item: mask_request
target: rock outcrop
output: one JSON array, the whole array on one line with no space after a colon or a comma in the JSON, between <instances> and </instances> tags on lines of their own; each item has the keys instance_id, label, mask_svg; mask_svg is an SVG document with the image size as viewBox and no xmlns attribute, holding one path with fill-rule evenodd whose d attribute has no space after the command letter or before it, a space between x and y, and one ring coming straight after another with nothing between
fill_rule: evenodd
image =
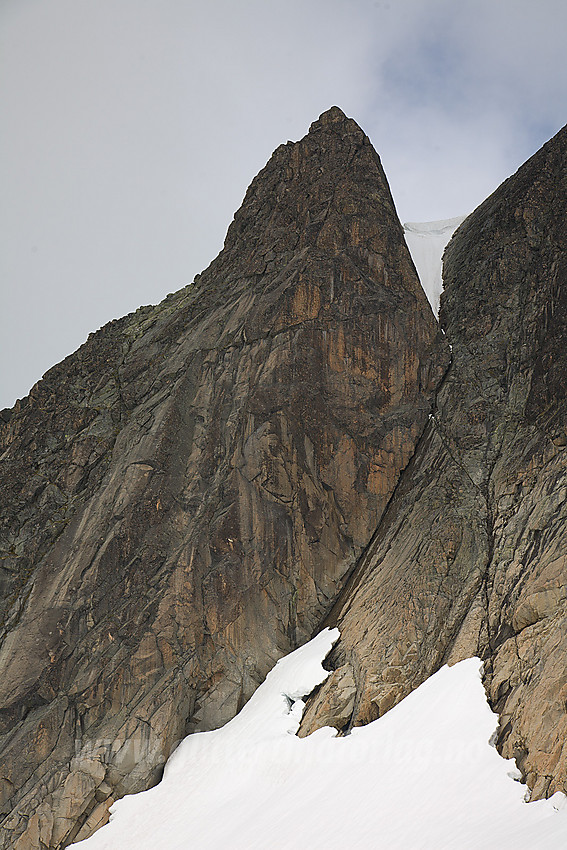
<instances>
[{"instance_id":1,"label":"rock outcrop","mask_svg":"<svg viewBox=\"0 0 567 850\"><path fill-rule=\"evenodd\" d=\"M505 757L515 757L535 799L567 788L567 374L567 130L563 129L468 218L451 240L445 255L445 290L440 319L452 348L452 362L436 400L435 410L372 541L326 622L339 625L342 637L332 653L333 674L310 701L303 721L303 735L330 722L342 729L370 721L394 705L444 663L479 653L485 660L485 683L492 706L500 713L498 747Z\"/></svg>"},{"instance_id":2,"label":"rock outcrop","mask_svg":"<svg viewBox=\"0 0 567 850\"><path fill-rule=\"evenodd\" d=\"M60 849L104 823L114 798L154 784L172 747L187 731L214 728L233 716L280 656L312 635L368 544L427 423L435 391L450 357L415 273L378 156L357 124L335 107L322 115L302 141L281 146L253 182L228 232L223 252L192 285L99 330L74 354L53 369L0 421L1 578L0 721L2 847ZM515 619L533 616L517 602ZM420 450L437 438L430 427ZM546 596L528 603L540 610ZM351 682L343 670L343 693Z\"/></svg>"}]
</instances>

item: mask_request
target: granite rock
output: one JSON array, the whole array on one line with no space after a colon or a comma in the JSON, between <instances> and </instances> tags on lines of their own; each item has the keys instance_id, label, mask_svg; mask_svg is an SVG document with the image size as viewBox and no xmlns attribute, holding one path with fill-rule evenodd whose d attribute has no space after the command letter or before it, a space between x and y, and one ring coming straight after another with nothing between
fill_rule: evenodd
<instances>
[{"instance_id":1,"label":"granite rock","mask_svg":"<svg viewBox=\"0 0 567 850\"><path fill-rule=\"evenodd\" d=\"M192 285L99 330L76 352L54 368L0 422L1 647L0 652L0 847L61 848L103 824L112 800L155 784L171 750L188 731L216 728L237 712L279 657L308 639L326 614L369 541L428 420L434 394L450 357L412 265L379 158L359 126L335 107L319 117L303 140L280 146L252 184L229 229L222 252Z\"/></svg>"},{"instance_id":2,"label":"granite rock","mask_svg":"<svg viewBox=\"0 0 567 850\"><path fill-rule=\"evenodd\" d=\"M452 363L437 394L432 415L371 542L325 622L338 625L342 633L329 662L338 670L350 665L358 685L350 725L363 724L384 713L443 664L478 653L484 660L484 679L491 705L501 715L497 745L503 756L515 758L534 799L567 789L567 594L566 590L567 478L567 132L565 127L463 223L446 249L441 321L452 349ZM329 712L315 713L315 703L329 705L330 678L307 706L309 731L330 722ZM340 714L333 725L343 729L345 716Z\"/></svg>"}]
</instances>

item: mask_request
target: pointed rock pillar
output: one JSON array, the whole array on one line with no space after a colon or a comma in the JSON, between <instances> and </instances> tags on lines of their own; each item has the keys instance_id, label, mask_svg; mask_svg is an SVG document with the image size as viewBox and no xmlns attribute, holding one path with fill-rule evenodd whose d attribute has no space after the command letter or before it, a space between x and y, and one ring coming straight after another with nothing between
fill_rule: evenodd
<instances>
[{"instance_id":1,"label":"pointed rock pillar","mask_svg":"<svg viewBox=\"0 0 567 850\"><path fill-rule=\"evenodd\" d=\"M223 251L192 285L99 330L74 354L52 369L0 424L4 635L0 656L3 847L24 845L41 830L42 847L62 847L102 823L111 800L154 784L173 745L190 730L214 728L234 716L279 657L310 637L369 540L428 419L434 391L447 365L448 352L414 270L378 155L358 125L334 107L320 117L301 141L280 146L253 182L228 231ZM33 815L39 811L48 813L39 826Z\"/></svg>"}]
</instances>

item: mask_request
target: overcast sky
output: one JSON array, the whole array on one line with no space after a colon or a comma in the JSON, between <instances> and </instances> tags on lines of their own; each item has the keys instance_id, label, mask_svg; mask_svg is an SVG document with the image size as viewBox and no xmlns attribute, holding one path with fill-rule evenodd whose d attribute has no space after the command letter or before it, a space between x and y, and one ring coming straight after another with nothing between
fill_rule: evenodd
<instances>
[{"instance_id":1,"label":"overcast sky","mask_svg":"<svg viewBox=\"0 0 567 850\"><path fill-rule=\"evenodd\" d=\"M562 0L183 0L0 0L0 267L2 294L0 408L14 404L50 366L77 348L91 331L143 304L154 303L192 280L221 249L226 230L251 180L281 142L300 139L320 113L335 103L360 123L381 155L402 222L450 218L470 211L567 121L567 4Z\"/></svg>"}]
</instances>

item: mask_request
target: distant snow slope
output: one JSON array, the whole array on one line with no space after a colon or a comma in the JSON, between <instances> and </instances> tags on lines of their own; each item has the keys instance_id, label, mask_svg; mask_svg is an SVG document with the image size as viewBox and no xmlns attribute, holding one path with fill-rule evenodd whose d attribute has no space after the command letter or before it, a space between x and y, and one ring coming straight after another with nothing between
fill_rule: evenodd
<instances>
[{"instance_id":1,"label":"distant snow slope","mask_svg":"<svg viewBox=\"0 0 567 850\"><path fill-rule=\"evenodd\" d=\"M517 774L513 762L503 760L488 742L498 720L488 707L480 677L478 659L469 659L451 668L444 667L384 717L339 739L333 729L325 728L302 740L295 736L304 705L300 698L328 676L321 663L339 634L329 629L279 662L237 717L220 730L188 736L169 760L162 783L149 791L124 798L113 806L111 823L77 846L84 850L224 850L286 850L304 846L317 850L497 850L563 850L567 845L567 809L563 795L531 804L524 803L525 787L511 777Z\"/></svg>"},{"instance_id":2,"label":"distant snow slope","mask_svg":"<svg viewBox=\"0 0 567 850\"><path fill-rule=\"evenodd\" d=\"M462 216L446 220L422 223L404 223L404 230L406 241L423 286L434 313L438 316L439 306L439 300L442 289L442 257L445 247L458 226L465 220L466 216Z\"/></svg>"}]
</instances>

